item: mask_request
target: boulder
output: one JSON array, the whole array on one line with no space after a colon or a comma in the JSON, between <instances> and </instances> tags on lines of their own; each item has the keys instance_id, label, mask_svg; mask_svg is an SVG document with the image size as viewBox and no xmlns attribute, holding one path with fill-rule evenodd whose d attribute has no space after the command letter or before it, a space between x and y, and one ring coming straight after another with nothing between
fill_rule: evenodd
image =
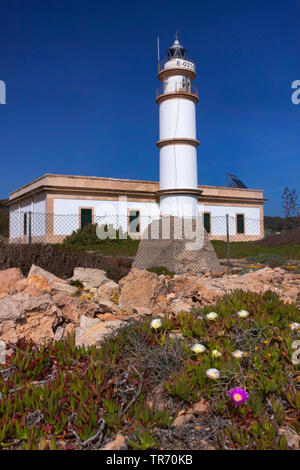
<instances>
[{"instance_id":1,"label":"boulder","mask_svg":"<svg viewBox=\"0 0 300 470\"><path fill-rule=\"evenodd\" d=\"M40 267L33 264L28 274L27 278L29 278L33 276L46 278L47 282L50 283L55 280L63 282L67 282L53 274L47 271Z\"/></svg>"},{"instance_id":2,"label":"boulder","mask_svg":"<svg viewBox=\"0 0 300 470\"><path fill-rule=\"evenodd\" d=\"M152 315L152 310L146 307L134 307L133 310L133 314L135 314L139 316Z\"/></svg>"},{"instance_id":3,"label":"boulder","mask_svg":"<svg viewBox=\"0 0 300 470\"><path fill-rule=\"evenodd\" d=\"M7 294L14 290L16 282L22 280L23 280L24 276L19 268L10 268L8 269L0 270L0 298L4 297Z\"/></svg>"},{"instance_id":4,"label":"boulder","mask_svg":"<svg viewBox=\"0 0 300 470\"><path fill-rule=\"evenodd\" d=\"M103 299L110 299L116 295L119 295L119 285L113 281L111 280L106 280L108 281L104 281L104 283L99 286L97 290L97 296Z\"/></svg>"},{"instance_id":5,"label":"boulder","mask_svg":"<svg viewBox=\"0 0 300 470\"><path fill-rule=\"evenodd\" d=\"M102 313L110 313L116 315L120 315L121 313L121 311L117 305L113 301L107 300L96 299L95 301L97 305L97 312L101 314Z\"/></svg>"},{"instance_id":6,"label":"boulder","mask_svg":"<svg viewBox=\"0 0 300 470\"><path fill-rule=\"evenodd\" d=\"M119 321L120 320L103 322L96 318L89 318L83 315L80 320L80 327L76 330L75 343L78 346L84 346L99 345L108 334L110 334L123 325L123 322Z\"/></svg>"},{"instance_id":7,"label":"boulder","mask_svg":"<svg viewBox=\"0 0 300 470\"><path fill-rule=\"evenodd\" d=\"M54 336L54 332L61 319L60 311L53 303L49 294L45 294L35 297L19 293L18 294L7 296L0 300L0 322L1 332L0 339L10 343L16 343L21 338L26 338L27 341L32 341L37 344L42 344L53 340Z\"/></svg>"},{"instance_id":8,"label":"boulder","mask_svg":"<svg viewBox=\"0 0 300 470\"><path fill-rule=\"evenodd\" d=\"M50 289L53 291L63 292L68 294L72 296L72 295L76 294L77 290L78 289L74 286L73 286L66 282L63 282L55 280L49 284Z\"/></svg>"},{"instance_id":9,"label":"boulder","mask_svg":"<svg viewBox=\"0 0 300 470\"><path fill-rule=\"evenodd\" d=\"M81 281L83 284L85 288L94 288L96 289L107 280L106 273L104 270L89 268L79 267L75 267L72 279L74 281Z\"/></svg>"},{"instance_id":10,"label":"boulder","mask_svg":"<svg viewBox=\"0 0 300 470\"><path fill-rule=\"evenodd\" d=\"M93 318L99 311L97 306L95 302L90 301L86 301L77 297L72 296L64 292L57 292L52 295L52 300L55 305L60 309L63 319L67 322L71 322L78 326L80 322L80 317L83 315Z\"/></svg>"},{"instance_id":11,"label":"boulder","mask_svg":"<svg viewBox=\"0 0 300 470\"><path fill-rule=\"evenodd\" d=\"M157 296L165 296L167 292L167 287L165 279L156 275L157 274L144 270L132 269L126 277L120 280L119 284L121 288L121 292L119 300L119 305L121 309L132 312L134 308L141 307L152 308L155 304Z\"/></svg>"}]
</instances>

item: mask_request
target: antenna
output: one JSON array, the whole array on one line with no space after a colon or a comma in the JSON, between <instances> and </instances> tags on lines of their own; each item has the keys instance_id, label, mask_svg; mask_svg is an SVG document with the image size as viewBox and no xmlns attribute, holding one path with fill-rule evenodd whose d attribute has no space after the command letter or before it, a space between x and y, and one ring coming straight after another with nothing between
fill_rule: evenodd
<instances>
[{"instance_id":1,"label":"antenna","mask_svg":"<svg viewBox=\"0 0 300 470\"><path fill-rule=\"evenodd\" d=\"M158 63L160 60L160 48L159 37L157 37L157 47L158 59Z\"/></svg>"}]
</instances>

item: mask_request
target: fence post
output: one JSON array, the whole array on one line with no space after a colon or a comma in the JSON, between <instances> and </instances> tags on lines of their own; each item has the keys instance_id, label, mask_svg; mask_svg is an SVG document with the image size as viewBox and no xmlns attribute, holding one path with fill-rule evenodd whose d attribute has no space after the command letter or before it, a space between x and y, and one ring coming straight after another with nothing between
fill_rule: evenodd
<instances>
[{"instance_id":1,"label":"fence post","mask_svg":"<svg viewBox=\"0 0 300 470\"><path fill-rule=\"evenodd\" d=\"M229 275L231 273L230 260L230 244L229 227L229 214L226 214L226 226L227 244L227 269Z\"/></svg>"},{"instance_id":2,"label":"fence post","mask_svg":"<svg viewBox=\"0 0 300 470\"><path fill-rule=\"evenodd\" d=\"M32 213L30 210L28 213L29 218L28 216L28 244L31 245L32 243Z\"/></svg>"}]
</instances>

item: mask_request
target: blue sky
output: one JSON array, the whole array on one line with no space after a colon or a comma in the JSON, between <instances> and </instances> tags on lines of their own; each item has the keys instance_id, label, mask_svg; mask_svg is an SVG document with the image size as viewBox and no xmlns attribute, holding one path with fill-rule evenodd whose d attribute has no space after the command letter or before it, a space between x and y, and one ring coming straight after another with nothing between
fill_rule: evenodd
<instances>
[{"instance_id":1,"label":"blue sky","mask_svg":"<svg viewBox=\"0 0 300 470\"><path fill-rule=\"evenodd\" d=\"M0 105L0 134L1 152L0 197L7 197L9 192L45 173L56 173L159 180L159 154L154 142L158 139L158 110L155 101L155 90L158 85L156 39L159 35L162 53L172 44L176 28L180 40L196 63L200 100L197 106L197 136L201 143L198 152L198 184L225 185L226 172L237 174L249 187L263 189L269 201L264 208L267 215L281 215L281 195L286 185L297 190L300 199L300 106L291 103L292 81L300 79L300 0L218 0L185 2L174 0L131 1L53 0L11 0L1 4L0 57L0 79L7 83L7 105Z\"/></svg>"}]
</instances>

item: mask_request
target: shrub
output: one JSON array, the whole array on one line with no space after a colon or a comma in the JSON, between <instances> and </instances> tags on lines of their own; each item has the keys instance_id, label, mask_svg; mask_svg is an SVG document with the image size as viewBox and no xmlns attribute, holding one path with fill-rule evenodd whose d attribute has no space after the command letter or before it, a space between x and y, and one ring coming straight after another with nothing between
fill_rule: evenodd
<instances>
[{"instance_id":1,"label":"shrub","mask_svg":"<svg viewBox=\"0 0 300 470\"><path fill-rule=\"evenodd\" d=\"M274 267L281 266L286 263L286 259L283 257L277 254L269 253L262 253L255 256L249 256L246 258L247 262L256 263L266 264L271 267Z\"/></svg>"},{"instance_id":2,"label":"shrub","mask_svg":"<svg viewBox=\"0 0 300 470\"><path fill-rule=\"evenodd\" d=\"M126 275L131 266L131 261L129 258L111 257L103 256L97 253L89 253L64 247L60 245L47 245L39 244L27 245L19 244L15 245L11 244L2 244L0 251L0 269L5 269L15 267L19 267L26 277L33 263L61 278L68 278L72 276L75 267L82 267L102 269L106 271L108 277L116 282Z\"/></svg>"},{"instance_id":3,"label":"shrub","mask_svg":"<svg viewBox=\"0 0 300 470\"><path fill-rule=\"evenodd\" d=\"M147 270L150 272L152 272L158 275L158 276L163 274L164 275L169 275L170 277L174 277L174 272L167 270L169 269L163 266L159 266L157 267L152 267Z\"/></svg>"}]
</instances>

